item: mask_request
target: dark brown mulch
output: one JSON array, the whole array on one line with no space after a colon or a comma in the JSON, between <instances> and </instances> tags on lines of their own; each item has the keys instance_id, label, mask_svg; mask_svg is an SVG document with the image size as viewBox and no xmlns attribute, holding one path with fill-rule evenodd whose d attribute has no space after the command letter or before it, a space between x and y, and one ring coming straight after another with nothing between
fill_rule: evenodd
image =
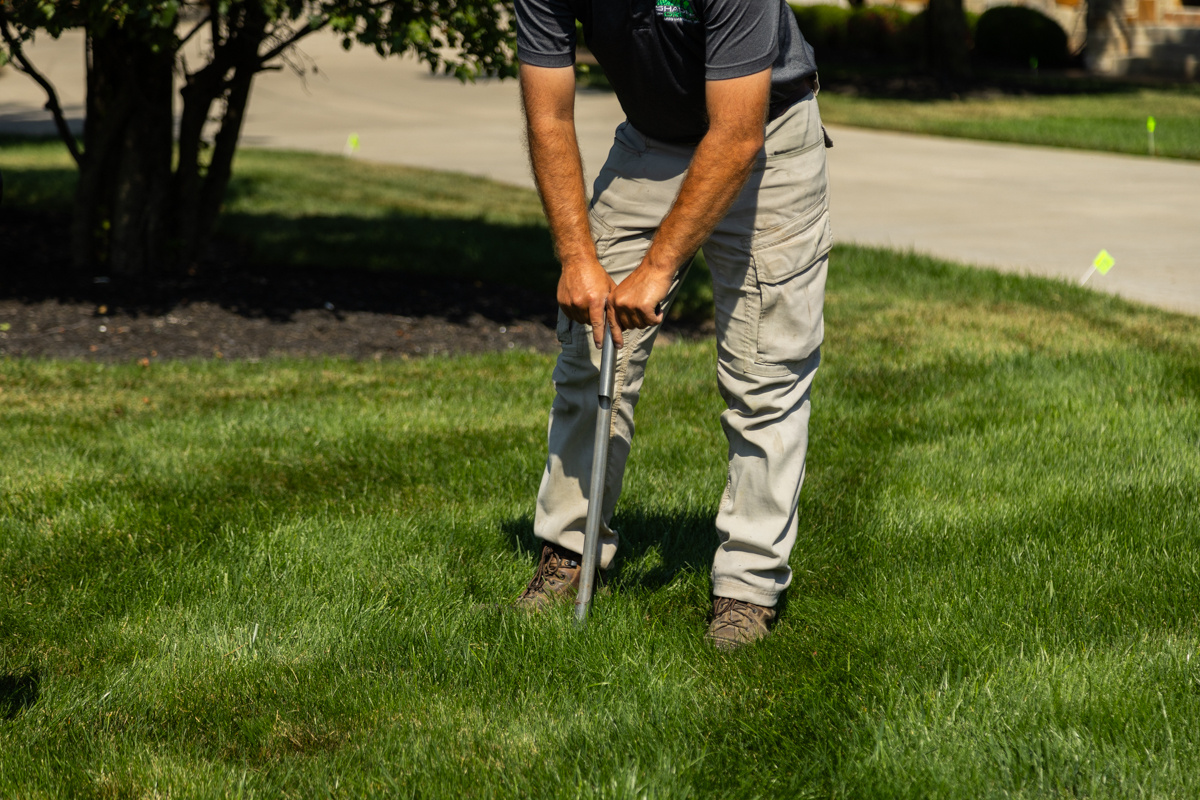
<instances>
[{"instance_id":1,"label":"dark brown mulch","mask_svg":"<svg viewBox=\"0 0 1200 800\"><path fill-rule=\"evenodd\" d=\"M552 300L518 289L459 281L403 280L385 274L339 272L334 281L329 273L295 272L285 275L242 272L233 281L185 281L148 299L141 292L130 295L97 283L92 291L3 293L0 297L0 356L67 357L111 361L190 357L256 359L277 356L342 356L360 360L525 349L548 352L557 348Z\"/></svg>"},{"instance_id":2,"label":"dark brown mulch","mask_svg":"<svg viewBox=\"0 0 1200 800\"><path fill-rule=\"evenodd\" d=\"M194 276L126 284L103 277L67 275L62 265L68 260L62 235L68 220L7 209L0 224L0 356L67 357L112 362L170 358L222 358L255 359L276 356L332 356L381 359L522 349L548 352L556 349L554 297L530 290L459 279L442 279L332 267L324 269L263 268L246 264L235 250L219 247Z\"/></svg>"},{"instance_id":3,"label":"dark brown mulch","mask_svg":"<svg viewBox=\"0 0 1200 800\"><path fill-rule=\"evenodd\" d=\"M220 246L195 276L126 285L96 277L63 277L64 246L47 231L65 230L66 221L8 212L0 223L0 357L63 357L112 362L183 358L261 359L275 356L344 357L355 359L390 359L514 350L558 351L555 333L556 308L553 293L460 279L447 279L331 267L322 269L266 268L248 265L234 252L221 253ZM704 334L704 328L675 328L676 334Z\"/></svg>"},{"instance_id":4,"label":"dark brown mulch","mask_svg":"<svg viewBox=\"0 0 1200 800\"><path fill-rule=\"evenodd\" d=\"M547 352L557 347L553 329L538 319L513 319L505 314L506 323L476 312L457 319L436 315L405 315L374 311L301 308L281 319L220 302L185 300L160 313L72 301L44 300L32 302L0 299L0 329L7 323L10 329L0 331L0 356L63 357L113 362L195 357L253 359L277 356L342 356L357 359L408 358L414 356L488 352L516 348Z\"/></svg>"}]
</instances>

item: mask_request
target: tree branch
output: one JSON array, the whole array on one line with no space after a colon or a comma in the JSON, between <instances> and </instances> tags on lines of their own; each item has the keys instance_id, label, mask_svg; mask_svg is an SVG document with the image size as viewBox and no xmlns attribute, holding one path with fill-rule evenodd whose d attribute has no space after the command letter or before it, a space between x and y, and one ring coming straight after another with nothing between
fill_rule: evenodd
<instances>
[{"instance_id":1,"label":"tree branch","mask_svg":"<svg viewBox=\"0 0 1200 800\"><path fill-rule=\"evenodd\" d=\"M212 17L211 11L210 14L201 19L188 33L179 40L179 47L181 48L185 44L199 31L206 25L209 24Z\"/></svg>"},{"instance_id":2,"label":"tree branch","mask_svg":"<svg viewBox=\"0 0 1200 800\"><path fill-rule=\"evenodd\" d=\"M282 42L258 58L259 71L263 70L265 64L278 56L301 39L328 26L331 20L328 16L323 18L315 25L307 21L304 26L298 29ZM377 1L365 3L364 10L371 10L384 7L395 1L393 0L375 0Z\"/></svg>"},{"instance_id":3,"label":"tree branch","mask_svg":"<svg viewBox=\"0 0 1200 800\"><path fill-rule=\"evenodd\" d=\"M301 39L328 26L331 20L327 15L314 25L311 21L295 31L283 41L258 58L258 71L263 71L267 62L277 57ZM374 2L368 2L364 4L364 10L371 10L384 7L394 2L394 0L374 0Z\"/></svg>"},{"instance_id":4,"label":"tree branch","mask_svg":"<svg viewBox=\"0 0 1200 800\"><path fill-rule=\"evenodd\" d=\"M305 25L295 31L281 43L271 49L257 59L258 68L260 72L265 66L266 62L274 59L301 39L327 26L330 21L327 16L314 26L311 22L306 22Z\"/></svg>"},{"instance_id":5,"label":"tree branch","mask_svg":"<svg viewBox=\"0 0 1200 800\"><path fill-rule=\"evenodd\" d=\"M19 42L10 29L9 20L1 5L0 8L0 33L8 47L18 69L28 75L45 91L47 98L45 109L51 112L59 135L78 167L81 163L82 157L78 144L67 123L53 85L35 68L25 55Z\"/></svg>"}]
</instances>

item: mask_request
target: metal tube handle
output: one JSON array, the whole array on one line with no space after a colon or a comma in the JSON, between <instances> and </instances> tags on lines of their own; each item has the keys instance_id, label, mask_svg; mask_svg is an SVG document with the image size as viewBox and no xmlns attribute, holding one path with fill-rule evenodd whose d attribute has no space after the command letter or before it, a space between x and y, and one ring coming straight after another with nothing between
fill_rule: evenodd
<instances>
[{"instance_id":1,"label":"metal tube handle","mask_svg":"<svg viewBox=\"0 0 1200 800\"><path fill-rule=\"evenodd\" d=\"M585 624L594 592L600 545L600 524L602 512L610 433L613 396L615 388L615 371L616 353L611 331L606 321L598 385L598 405L587 516L586 520L582 572L575 604L575 622L581 627Z\"/></svg>"}]
</instances>

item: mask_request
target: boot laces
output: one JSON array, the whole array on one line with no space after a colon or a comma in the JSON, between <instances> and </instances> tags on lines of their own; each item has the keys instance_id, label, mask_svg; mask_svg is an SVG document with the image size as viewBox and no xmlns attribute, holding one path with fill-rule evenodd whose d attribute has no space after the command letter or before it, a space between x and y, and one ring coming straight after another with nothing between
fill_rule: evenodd
<instances>
[{"instance_id":1,"label":"boot laces","mask_svg":"<svg viewBox=\"0 0 1200 800\"><path fill-rule=\"evenodd\" d=\"M716 599L714 610L715 623L717 628L733 628L743 630L754 627L755 619L751 605L732 598L720 597Z\"/></svg>"},{"instance_id":2,"label":"boot laces","mask_svg":"<svg viewBox=\"0 0 1200 800\"><path fill-rule=\"evenodd\" d=\"M526 599L542 592L547 579L557 577L560 570L566 560L552 549L548 548L548 552L544 552L538 569L521 596L521 599ZM570 562L569 566L574 566L574 562Z\"/></svg>"}]
</instances>

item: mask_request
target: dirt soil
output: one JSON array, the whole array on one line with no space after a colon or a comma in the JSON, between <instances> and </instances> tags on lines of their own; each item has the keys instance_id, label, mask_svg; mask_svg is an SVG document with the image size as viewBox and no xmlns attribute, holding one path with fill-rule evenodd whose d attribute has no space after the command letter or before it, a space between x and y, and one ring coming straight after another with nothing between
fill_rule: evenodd
<instances>
[{"instance_id":1,"label":"dirt soil","mask_svg":"<svg viewBox=\"0 0 1200 800\"><path fill-rule=\"evenodd\" d=\"M64 276L65 242L47 231L66 231L67 220L9 212L0 221L0 357L71 358L109 362L188 358L260 359L279 356L336 357L379 360L511 350L557 351L555 298L547 293L483 282L347 269L262 268L244 264L236 253L216 251L194 276L126 286L105 276ZM705 327L675 327L674 335L704 335Z\"/></svg>"},{"instance_id":2,"label":"dirt soil","mask_svg":"<svg viewBox=\"0 0 1200 800\"><path fill-rule=\"evenodd\" d=\"M328 308L298 308L285 314L267 314L261 309L212 298L201 299L183 298L169 306L152 309L113 302L48 299L31 300L0 298L0 357L61 357L113 362L184 358L233 358L254 360L277 356L339 356L361 359L407 358L417 356L483 352L517 348L548 352L557 347L554 330L542 320L519 318L511 314L410 314L341 307L331 301Z\"/></svg>"}]
</instances>

